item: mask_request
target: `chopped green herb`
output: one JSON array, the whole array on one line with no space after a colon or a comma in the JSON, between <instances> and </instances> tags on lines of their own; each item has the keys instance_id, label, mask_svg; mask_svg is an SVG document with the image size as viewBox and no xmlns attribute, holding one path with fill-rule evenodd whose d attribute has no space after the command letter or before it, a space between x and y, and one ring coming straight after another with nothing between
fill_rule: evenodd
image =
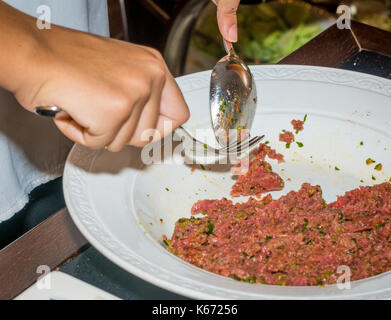
<instances>
[{"instance_id":1,"label":"chopped green herb","mask_svg":"<svg viewBox=\"0 0 391 320\"><path fill-rule=\"evenodd\" d=\"M360 145L363 146L364 144L363 140L362 142L361 140Z\"/></svg>"},{"instance_id":2,"label":"chopped green herb","mask_svg":"<svg viewBox=\"0 0 391 320\"><path fill-rule=\"evenodd\" d=\"M268 240L272 239L272 236L266 236L265 239Z\"/></svg>"},{"instance_id":3,"label":"chopped green herb","mask_svg":"<svg viewBox=\"0 0 391 320\"><path fill-rule=\"evenodd\" d=\"M214 235L214 228L215 228L214 224L213 224L209 222L209 224L207 226L208 231L205 233L208 235Z\"/></svg>"},{"instance_id":4,"label":"chopped green herb","mask_svg":"<svg viewBox=\"0 0 391 320\"><path fill-rule=\"evenodd\" d=\"M256 283L256 279L257 280L255 276L249 276L246 278L242 279L242 281L250 283Z\"/></svg>"},{"instance_id":5,"label":"chopped green herb","mask_svg":"<svg viewBox=\"0 0 391 320\"><path fill-rule=\"evenodd\" d=\"M203 145L205 150L206 149L208 148L208 145L206 143Z\"/></svg>"},{"instance_id":6,"label":"chopped green herb","mask_svg":"<svg viewBox=\"0 0 391 320\"><path fill-rule=\"evenodd\" d=\"M375 161L373 159L369 158L366 160L366 164L369 165L375 163Z\"/></svg>"},{"instance_id":7,"label":"chopped green herb","mask_svg":"<svg viewBox=\"0 0 391 320\"><path fill-rule=\"evenodd\" d=\"M271 142L267 141L266 140L265 145L267 145Z\"/></svg>"},{"instance_id":8,"label":"chopped green herb","mask_svg":"<svg viewBox=\"0 0 391 320\"><path fill-rule=\"evenodd\" d=\"M248 253L243 251L242 254L243 256L247 257L248 255Z\"/></svg>"},{"instance_id":9,"label":"chopped green herb","mask_svg":"<svg viewBox=\"0 0 391 320\"><path fill-rule=\"evenodd\" d=\"M309 239L306 243L306 245L308 245L312 243L312 239Z\"/></svg>"},{"instance_id":10,"label":"chopped green herb","mask_svg":"<svg viewBox=\"0 0 391 320\"><path fill-rule=\"evenodd\" d=\"M289 149L290 147L290 143L286 143L286 148Z\"/></svg>"},{"instance_id":11,"label":"chopped green herb","mask_svg":"<svg viewBox=\"0 0 391 320\"><path fill-rule=\"evenodd\" d=\"M336 166L334 167L335 171L340 171L340 169Z\"/></svg>"},{"instance_id":12,"label":"chopped green herb","mask_svg":"<svg viewBox=\"0 0 391 320\"><path fill-rule=\"evenodd\" d=\"M200 165L201 169L204 170L205 170L205 166L201 164Z\"/></svg>"},{"instance_id":13,"label":"chopped green herb","mask_svg":"<svg viewBox=\"0 0 391 320\"><path fill-rule=\"evenodd\" d=\"M315 285L324 286L324 281L319 279L318 279L316 283L317 284Z\"/></svg>"},{"instance_id":14,"label":"chopped green herb","mask_svg":"<svg viewBox=\"0 0 391 320\"><path fill-rule=\"evenodd\" d=\"M303 143L299 142L296 142L299 148L302 148L304 146Z\"/></svg>"},{"instance_id":15,"label":"chopped green herb","mask_svg":"<svg viewBox=\"0 0 391 320\"><path fill-rule=\"evenodd\" d=\"M372 174L372 180L374 180L375 182L376 179Z\"/></svg>"},{"instance_id":16,"label":"chopped green herb","mask_svg":"<svg viewBox=\"0 0 391 320\"><path fill-rule=\"evenodd\" d=\"M378 224L376 225L376 229L378 229L384 227L386 223L381 223L383 224Z\"/></svg>"},{"instance_id":17,"label":"chopped green herb","mask_svg":"<svg viewBox=\"0 0 391 320\"><path fill-rule=\"evenodd\" d=\"M229 104L225 102L223 102L220 106L219 110L220 109L221 110L226 109L225 112L227 112L228 107L229 109Z\"/></svg>"},{"instance_id":18,"label":"chopped green herb","mask_svg":"<svg viewBox=\"0 0 391 320\"><path fill-rule=\"evenodd\" d=\"M307 114L305 114L303 121L304 122L306 122L307 116Z\"/></svg>"},{"instance_id":19,"label":"chopped green herb","mask_svg":"<svg viewBox=\"0 0 391 320\"><path fill-rule=\"evenodd\" d=\"M361 179L360 182L363 183L364 183L364 180Z\"/></svg>"},{"instance_id":20,"label":"chopped green herb","mask_svg":"<svg viewBox=\"0 0 391 320\"><path fill-rule=\"evenodd\" d=\"M241 278L235 275L233 276L231 276L231 278L237 281L244 282L252 283L256 283L257 279L255 276L251 276L251 275L246 278Z\"/></svg>"},{"instance_id":21,"label":"chopped green herb","mask_svg":"<svg viewBox=\"0 0 391 320\"><path fill-rule=\"evenodd\" d=\"M181 227L185 227L189 224L190 220L183 218L182 218L178 220L178 225Z\"/></svg>"},{"instance_id":22,"label":"chopped green herb","mask_svg":"<svg viewBox=\"0 0 391 320\"><path fill-rule=\"evenodd\" d=\"M240 219L246 217L247 216L247 212L241 212L237 214L236 217L236 218Z\"/></svg>"},{"instance_id":23,"label":"chopped green herb","mask_svg":"<svg viewBox=\"0 0 391 320\"><path fill-rule=\"evenodd\" d=\"M169 240L163 239L162 242L163 246L168 247L166 248L170 247L171 241Z\"/></svg>"},{"instance_id":24,"label":"chopped green herb","mask_svg":"<svg viewBox=\"0 0 391 320\"><path fill-rule=\"evenodd\" d=\"M303 233L306 229L308 225L308 219L304 218L304 225L302 227L302 231Z\"/></svg>"},{"instance_id":25,"label":"chopped green herb","mask_svg":"<svg viewBox=\"0 0 391 320\"><path fill-rule=\"evenodd\" d=\"M165 190L167 191L171 191L166 187Z\"/></svg>"},{"instance_id":26,"label":"chopped green herb","mask_svg":"<svg viewBox=\"0 0 391 320\"><path fill-rule=\"evenodd\" d=\"M280 245L279 247L278 245L278 249L284 250L285 248L285 246L284 245Z\"/></svg>"},{"instance_id":27,"label":"chopped green herb","mask_svg":"<svg viewBox=\"0 0 391 320\"><path fill-rule=\"evenodd\" d=\"M375 170L380 171L382 170L382 164L381 163L377 164L374 168Z\"/></svg>"}]
</instances>

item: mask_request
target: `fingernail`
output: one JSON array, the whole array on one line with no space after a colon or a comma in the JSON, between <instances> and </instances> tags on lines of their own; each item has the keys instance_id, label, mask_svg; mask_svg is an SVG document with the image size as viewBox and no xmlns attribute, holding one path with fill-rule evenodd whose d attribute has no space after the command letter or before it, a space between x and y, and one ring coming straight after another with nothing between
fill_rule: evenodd
<instances>
[{"instance_id":1,"label":"fingernail","mask_svg":"<svg viewBox=\"0 0 391 320\"><path fill-rule=\"evenodd\" d=\"M230 42L237 42L237 25L235 24L231 26L228 33L228 37Z\"/></svg>"}]
</instances>

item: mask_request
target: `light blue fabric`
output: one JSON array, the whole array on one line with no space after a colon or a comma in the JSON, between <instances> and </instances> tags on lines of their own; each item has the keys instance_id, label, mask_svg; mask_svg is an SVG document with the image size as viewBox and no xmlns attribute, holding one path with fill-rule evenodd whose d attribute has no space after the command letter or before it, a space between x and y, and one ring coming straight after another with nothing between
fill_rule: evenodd
<instances>
[{"instance_id":1,"label":"light blue fabric","mask_svg":"<svg viewBox=\"0 0 391 320\"><path fill-rule=\"evenodd\" d=\"M51 120L38 117L22 108L10 93L0 88L0 222L8 219L24 207L28 200L28 194L36 187L62 175L66 157L73 144L60 133ZM51 12L52 23L71 28L107 36L109 35L107 5L106 0L5 0L8 4L28 14L35 16L40 16L36 9L41 5L47 5Z\"/></svg>"}]
</instances>

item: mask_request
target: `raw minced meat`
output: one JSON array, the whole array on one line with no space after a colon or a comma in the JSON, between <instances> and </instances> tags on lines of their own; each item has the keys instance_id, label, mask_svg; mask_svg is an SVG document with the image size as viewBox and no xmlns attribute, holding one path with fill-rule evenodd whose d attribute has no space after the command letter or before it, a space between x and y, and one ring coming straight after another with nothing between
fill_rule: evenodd
<instances>
[{"instance_id":1,"label":"raw minced meat","mask_svg":"<svg viewBox=\"0 0 391 320\"><path fill-rule=\"evenodd\" d=\"M291 144L295 139L294 135L293 133L289 131L285 131L285 132L279 134L279 141L284 142L288 144Z\"/></svg>"},{"instance_id":2,"label":"raw minced meat","mask_svg":"<svg viewBox=\"0 0 391 320\"><path fill-rule=\"evenodd\" d=\"M330 284L336 283L339 276L336 269L343 264L351 268L351 280L357 280L391 270L391 183L385 183L371 187L361 187L338 197L337 201L328 205L323 201L321 187L304 183L299 191L292 191L275 201L269 195L259 201L251 197L246 203L235 203L224 198L220 200L201 200L194 204L192 210L192 214L201 213L205 215L200 218L181 219L176 223L170 246L170 250L184 260L208 271L239 280L254 283L304 286Z\"/></svg>"},{"instance_id":3,"label":"raw minced meat","mask_svg":"<svg viewBox=\"0 0 391 320\"><path fill-rule=\"evenodd\" d=\"M302 131L304 128L304 121L300 120L292 120L291 123L293 127L293 129L297 132Z\"/></svg>"},{"instance_id":4,"label":"raw minced meat","mask_svg":"<svg viewBox=\"0 0 391 320\"><path fill-rule=\"evenodd\" d=\"M283 156L265 144L261 144L257 151L253 155L253 157L248 164L248 170L245 174L239 175L236 182L233 186L231 192L231 196L250 195L259 196L264 193L275 190L281 190L284 186L284 182L278 174L273 172L270 164L265 159L267 155L270 159L275 159L279 162L283 162ZM245 162L240 162L236 167L242 166Z\"/></svg>"}]
</instances>

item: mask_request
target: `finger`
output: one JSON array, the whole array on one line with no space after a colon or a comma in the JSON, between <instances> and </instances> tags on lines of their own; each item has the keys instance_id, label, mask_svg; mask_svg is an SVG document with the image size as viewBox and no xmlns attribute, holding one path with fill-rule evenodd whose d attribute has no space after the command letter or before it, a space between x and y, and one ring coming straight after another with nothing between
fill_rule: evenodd
<instances>
[{"instance_id":1,"label":"finger","mask_svg":"<svg viewBox=\"0 0 391 320\"><path fill-rule=\"evenodd\" d=\"M169 134L174 130L179 127L182 123L181 123L177 120L169 118L168 117L160 114L157 122L156 129L159 134L160 137L163 138ZM154 137L155 138L151 141L155 141L158 140Z\"/></svg>"},{"instance_id":2,"label":"finger","mask_svg":"<svg viewBox=\"0 0 391 320\"><path fill-rule=\"evenodd\" d=\"M117 134L111 142L107 145L107 149L112 152L118 152L126 145L133 135L136 129L137 124L139 120L145 104L145 101L141 101L135 105L130 116L128 120L124 122L124 123Z\"/></svg>"},{"instance_id":3,"label":"finger","mask_svg":"<svg viewBox=\"0 0 391 320\"><path fill-rule=\"evenodd\" d=\"M108 144L113 138L112 136L108 135L93 135L88 132L84 127L80 126L77 122L72 119L54 119L54 122L58 129L69 139L81 145L86 146L90 148L95 149L101 148Z\"/></svg>"},{"instance_id":4,"label":"finger","mask_svg":"<svg viewBox=\"0 0 391 320\"><path fill-rule=\"evenodd\" d=\"M188 107L180 89L179 88L175 80L170 73L167 73L166 82L162 92L161 104L160 109L160 114L164 116L169 119L173 119L173 131L188 120L190 116L190 113Z\"/></svg>"},{"instance_id":5,"label":"finger","mask_svg":"<svg viewBox=\"0 0 391 320\"><path fill-rule=\"evenodd\" d=\"M159 112L162 89L164 85L164 81L157 81L154 82L151 92L150 98L146 101L141 101L136 108L136 112L132 114L128 121L124 124L113 141L108 145L108 150L114 152L120 151L124 146L128 144L136 146L142 146L148 143L148 141L143 142L141 138L144 130L151 129L155 129Z\"/></svg>"},{"instance_id":6,"label":"finger","mask_svg":"<svg viewBox=\"0 0 391 320\"><path fill-rule=\"evenodd\" d=\"M149 140L145 139L145 135L146 131L151 129L154 130L156 129L157 120L158 120L161 101L161 96L163 84L161 84L160 88L158 87L154 89L150 99L144 108L137 125L136 129L131 137L127 141L128 144L135 146L140 146L138 147L144 146L150 142Z\"/></svg>"},{"instance_id":7,"label":"finger","mask_svg":"<svg viewBox=\"0 0 391 320\"><path fill-rule=\"evenodd\" d=\"M54 119L54 122L58 129L69 139L79 144L84 145L85 145L83 132L84 128L77 124L74 120L68 119Z\"/></svg>"},{"instance_id":8,"label":"finger","mask_svg":"<svg viewBox=\"0 0 391 320\"><path fill-rule=\"evenodd\" d=\"M224 39L231 42L237 42L238 35L237 34L237 18L236 14L240 1L241 0L218 0L217 3L217 15L218 25L221 33Z\"/></svg>"}]
</instances>

